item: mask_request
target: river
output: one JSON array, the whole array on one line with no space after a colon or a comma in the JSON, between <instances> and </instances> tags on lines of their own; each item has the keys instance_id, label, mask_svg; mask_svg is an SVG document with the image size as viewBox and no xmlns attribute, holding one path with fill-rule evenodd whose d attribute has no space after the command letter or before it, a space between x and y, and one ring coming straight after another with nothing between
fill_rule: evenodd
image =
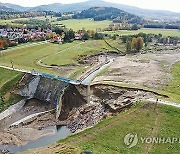
<instances>
[{"instance_id":1,"label":"river","mask_svg":"<svg viewBox=\"0 0 180 154\"><path fill-rule=\"evenodd\" d=\"M27 150L37 148L46 146L51 144L57 141L65 138L71 135L72 134L69 129L65 126L51 126L44 129L49 130L54 130L55 132L55 134L53 135L48 135L40 138L34 141L31 141L26 144L27 145L21 146L16 146L14 145L15 146L5 145L0 145L0 150L6 149L11 152L14 153L22 152Z\"/></svg>"}]
</instances>

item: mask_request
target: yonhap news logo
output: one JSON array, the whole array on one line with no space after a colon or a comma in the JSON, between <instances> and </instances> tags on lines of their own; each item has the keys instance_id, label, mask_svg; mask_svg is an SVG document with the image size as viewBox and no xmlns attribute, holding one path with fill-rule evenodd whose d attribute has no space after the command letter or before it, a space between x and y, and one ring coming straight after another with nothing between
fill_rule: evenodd
<instances>
[{"instance_id":1,"label":"yonhap news logo","mask_svg":"<svg viewBox=\"0 0 180 154\"><path fill-rule=\"evenodd\" d=\"M137 133L131 133L127 134L124 138L124 141L125 145L129 148L131 148L137 145L138 141L138 137Z\"/></svg>"},{"instance_id":2,"label":"yonhap news logo","mask_svg":"<svg viewBox=\"0 0 180 154\"><path fill-rule=\"evenodd\" d=\"M128 147L126 148L131 148L135 147L138 143L139 142L141 142L143 144L173 144L177 143L175 144L180 144L180 138L176 137L138 137L138 134L136 133L130 133L126 135L125 134L124 140L124 144Z\"/></svg>"}]
</instances>

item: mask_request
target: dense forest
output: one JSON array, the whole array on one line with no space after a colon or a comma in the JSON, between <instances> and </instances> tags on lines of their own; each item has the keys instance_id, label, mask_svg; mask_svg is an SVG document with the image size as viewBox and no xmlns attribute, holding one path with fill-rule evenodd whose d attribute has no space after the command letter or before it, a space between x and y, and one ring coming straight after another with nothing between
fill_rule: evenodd
<instances>
[{"instance_id":1,"label":"dense forest","mask_svg":"<svg viewBox=\"0 0 180 154\"><path fill-rule=\"evenodd\" d=\"M113 22L116 22L121 23L125 21L129 23L138 23L138 24L142 23L143 20L139 17L131 14L119 9L111 7L94 7L92 8L91 8L87 10L85 10L80 13L75 14L73 17L75 19L92 18L96 21L109 20L113 20Z\"/></svg>"}]
</instances>

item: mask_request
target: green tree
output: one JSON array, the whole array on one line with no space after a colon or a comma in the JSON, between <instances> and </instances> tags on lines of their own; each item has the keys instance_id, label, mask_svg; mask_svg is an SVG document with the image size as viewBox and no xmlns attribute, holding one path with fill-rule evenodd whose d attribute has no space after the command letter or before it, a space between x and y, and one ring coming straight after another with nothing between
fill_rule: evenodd
<instances>
[{"instance_id":1,"label":"green tree","mask_svg":"<svg viewBox=\"0 0 180 154\"><path fill-rule=\"evenodd\" d=\"M139 51L143 48L144 42L142 37L137 37L139 38L133 38L131 43L132 49L133 49L137 52L141 52Z\"/></svg>"},{"instance_id":2,"label":"green tree","mask_svg":"<svg viewBox=\"0 0 180 154\"><path fill-rule=\"evenodd\" d=\"M113 40L116 40L117 38L118 37L114 34L112 37Z\"/></svg>"},{"instance_id":3,"label":"green tree","mask_svg":"<svg viewBox=\"0 0 180 154\"><path fill-rule=\"evenodd\" d=\"M131 30L138 30L138 28L137 24L134 24L131 28Z\"/></svg>"},{"instance_id":4,"label":"green tree","mask_svg":"<svg viewBox=\"0 0 180 154\"><path fill-rule=\"evenodd\" d=\"M104 38L104 35L100 33L98 33L96 32L94 36L95 41L96 40L100 40Z\"/></svg>"},{"instance_id":5,"label":"green tree","mask_svg":"<svg viewBox=\"0 0 180 154\"><path fill-rule=\"evenodd\" d=\"M90 36L89 35L86 31L82 37L83 40L88 40Z\"/></svg>"}]
</instances>

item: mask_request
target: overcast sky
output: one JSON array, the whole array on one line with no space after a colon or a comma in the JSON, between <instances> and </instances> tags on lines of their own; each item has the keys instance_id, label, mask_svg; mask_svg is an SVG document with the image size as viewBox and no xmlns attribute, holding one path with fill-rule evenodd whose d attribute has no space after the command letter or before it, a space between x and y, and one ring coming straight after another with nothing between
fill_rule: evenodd
<instances>
[{"instance_id":1,"label":"overcast sky","mask_svg":"<svg viewBox=\"0 0 180 154\"><path fill-rule=\"evenodd\" d=\"M118 3L125 4L133 6L137 6L137 7L150 9L167 10L176 12L180 12L180 0L104 0L106 1ZM17 4L23 6L34 6L46 4L55 3L73 3L85 1L87 0L0 0L0 2L6 3L10 3Z\"/></svg>"}]
</instances>

